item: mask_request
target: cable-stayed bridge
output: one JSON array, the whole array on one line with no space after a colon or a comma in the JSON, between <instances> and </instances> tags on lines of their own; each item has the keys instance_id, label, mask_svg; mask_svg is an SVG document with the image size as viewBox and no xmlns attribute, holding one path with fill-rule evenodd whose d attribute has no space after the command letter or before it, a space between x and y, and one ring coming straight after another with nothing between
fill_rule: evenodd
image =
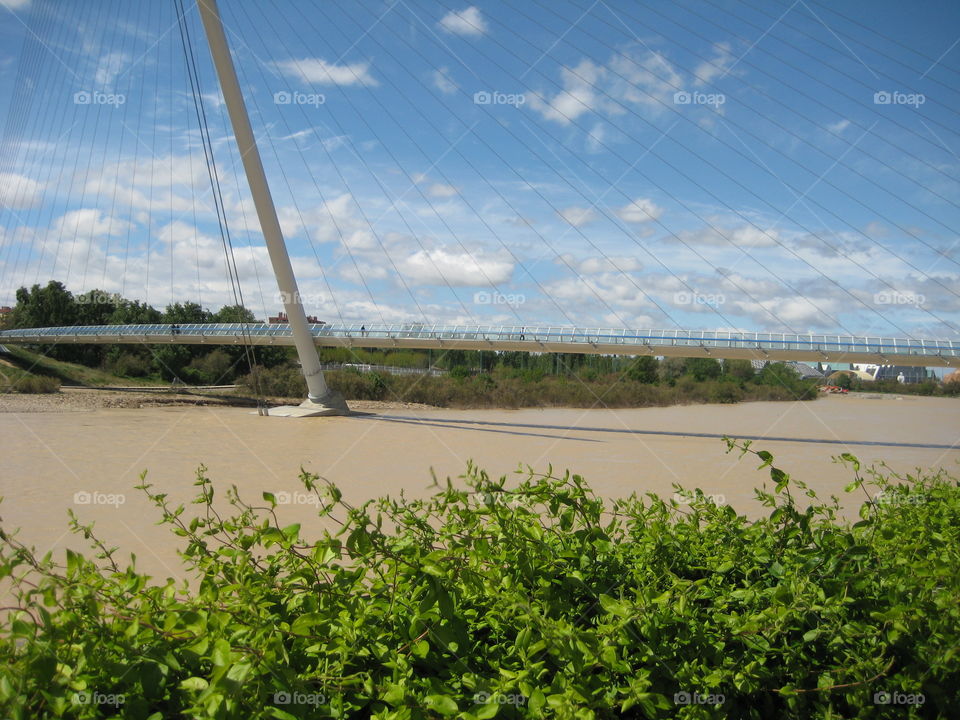
<instances>
[{"instance_id":1,"label":"cable-stayed bridge","mask_svg":"<svg viewBox=\"0 0 960 720\"><path fill-rule=\"evenodd\" d=\"M735 359L796 360L832 363L864 363L938 367L960 367L960 342L955 341L809 334L666 330L632 330L608 328L576 328L521 326L427 325L406 323L393 325L313 324L308 327L314 343L321 347L518 351L593 354L645 355ZM206 324L157 324L59 327L0 331L0 343L15 344L156 344L173 343L211 345L228 345L289 346L295 344L293 332L287 324L244 323Z\"/></svg>"}]
</instances>

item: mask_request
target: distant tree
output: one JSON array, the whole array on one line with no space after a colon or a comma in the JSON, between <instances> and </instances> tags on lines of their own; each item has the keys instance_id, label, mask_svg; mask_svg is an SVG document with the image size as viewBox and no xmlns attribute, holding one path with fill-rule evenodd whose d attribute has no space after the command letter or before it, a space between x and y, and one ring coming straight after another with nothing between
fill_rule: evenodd
<instances>
[{"instance_id":1,"label":"distant tree","mask_svg":"<svg viewBox=\"0 0 960 720\"><path fill-rule=\"evenodd\" d=\"M210 323L212 320L213 315L197 303L188 301L183 303L177 303L167 306L163 313L162 322L166 323L179 324Z\"/></svg>"},{"instance_id":2,"label":"distant tree","mask_svg":"<svg viewBox=\"0 0 960 720\"><path fill-rule=\"evenodd\" d=\"M658 370L658 376L661 382L667 383L671 385L675 384L676 380L684 374L686 369L687 358L680 358L668 357L659 363Z\"/></svg>"},{"instance_id":3,"label":"distant tree","mask_svg":"<svg viewBox=\"0 0 960 720\"><path fill-rule=\"evenodd\" d=\"M641 356L634 359L626 373L626 377L632 380L643 383L650 384L655 383L658 378L658 362L655 357L647 356Z\"/></svg>"},{"instance_id":4,"label":"distant tree","mask_svg":"<svg viewBox=\"0 0 960 720\"><path fill-rule=\"evenodd\" d=\"M22 287L16 291L17 302L14 308L12 326L18 328L69 326L75 325L77 320L77 305L73 296L61 282L51 280L44 288L36 284L30 289Z\"/></svg>"},{"instance_id":5,"label":"distant tree","mask_svg":"<svg viewBox=\"0 0 960 720\"><path fill-rule=\"evenodd\" d=\"M235 376L236 366L233 358L223 349L218 348L206 354L191 361L184 370L183 379L191 383L200 384L223 384L231 382Z\"/></svg>"},{"instance_id":6,"label":"distant tree","mask_svg":"<svg viewBox=\"0 0 960 720\"><path fill-rule=\"evenodd\" d=\"M850 389L853 383L851 376L847 373L840 373L834 381L836 386L845 389Z\"/></svg>"},{"instance_id":7,"label":"distant tree","mask_svg":"<svg viewBox=\"0 0 960 720\"><path fill-rule=\"evenodd\" d=\"M725 360L723 364L723 374L744 382L753 379L756 374L750 361L739 359L733 359L731 360Z\"/></svg>"},{"instance_id":8,"label":"distant tree","mask_svg":"<svg viewBox=\"0 0 960 720\"><path fill-rule=\"evenodd\" d=\"M219 323L251 323L256 322L256 318L253 312L246 308L240 305L229 305L223 307L212 316L211 321Z\"/></svg>"},{"instance_id":9,"label":"distant tree","mask_svg":"<svg viewBox=\"0 0 960 720\"><path fill-rule=\"evenodd\" d=\"M109 293L104 290L91 290L75 297L77 305L77 325L110 325L110 319L124 301L117 293Z\"/></svg>"},{"instance_id":10,"label":"distant tree","mask_svg":"<svg viewBox=\"0 0 960 720\"><path fill-rule=\"evenodd\" d=\"M693 377L696 381L702 381L710 379L715 379L720 377L722 370L720 363L716 360L711 358L689 358L686 363L685 372Z\"/></svg>"},{"instance_id":11,"label":"distant tree","mask_svg":"<svg viewBox=\"0 0 960 720\"><path fill-rule=\"evenodd\" d=\"M162 313L146 303L121 299L107 323L112 325L131 324L154 324L161 323L163 319Z\"/></svg>"}]
</instances>

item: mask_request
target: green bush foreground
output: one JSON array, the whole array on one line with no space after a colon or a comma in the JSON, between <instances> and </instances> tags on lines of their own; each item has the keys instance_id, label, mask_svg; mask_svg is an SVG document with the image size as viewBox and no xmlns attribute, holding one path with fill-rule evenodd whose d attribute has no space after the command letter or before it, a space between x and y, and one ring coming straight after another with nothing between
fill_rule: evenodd
<instances>
[{"instance_id":1,"label":"green bush foreground","mask_svg":"<svg viewBox=\"0 0 960 720\"><path fill-rule=\"evenodd\" d=\"M429 500L383 499L350 508L335 487L305 473L301 478L325 522L341 529L308 542L298 525L279 527L274 495L250 505L231 490L229 517L214 504L214 485L200 468L196 512L190 513L143 484L164 519L187 546L182 556L194 588L153 582L119 560L73 517L72 528L90 538L96 560L68 551L65 568L35 554L3 532L0 568L14 608L3 609L0 711L9 718L296 718L319 717L794 718L957 717L960 676L960 484L950 476L899 477L884 469L864 471L847 455L854 479L847 490L871 495L853 526L839 520L837 498L825 502L773 465L771 455L730 441L730 448L755 455L769 471L774 487L756 492L769 513L752 521L698 491L663 499L650 495L604 503L576 474L557 477L531 472L515 490L470 466L461 488L448 481Z\"/></svg>"}]
</instances>

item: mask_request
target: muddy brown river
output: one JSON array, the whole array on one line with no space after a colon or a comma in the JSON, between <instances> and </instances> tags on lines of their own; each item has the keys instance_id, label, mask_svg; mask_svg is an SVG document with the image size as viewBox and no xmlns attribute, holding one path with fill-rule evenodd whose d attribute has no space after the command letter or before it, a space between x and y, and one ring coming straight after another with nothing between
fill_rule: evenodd
<instances>
[{"instance_id":1,"label":"muddy brown river","mask_svg":"<svg viewBox=\"0 0 960 720\"><path fill-rule=\"evenodd\" d=\"M281 520L318 526L296 477L301 467L332 480L343 489L345 499L353 503L387 493L428 494L432 470L440 477L461 475L469 458L493 474L511 474L521 462L541 471L569 469L584 476L599 494L610 497L649 492L673 495L672 483L699 488L751 516L761 512L752 491L770 476L756 470L757 460L726 453L720 435L756 437L755 447L772 451L778 465L825 495L840 495L847 516L852 518L863 497L845 495L842 488L853 476L830 458L848 451L866 464L883 461L899 472L945 467L960 476L960 400L946 398L833 396L806 403L758 403L619 410L383 410L351 417L316 419L263 418L239 408L182 407L47 413L0 412L0 514L5 528L21 527L21 539L42 551L84 547L83 541L67 532L67 509L73 509L83 521L95 521L98 534L127 553L136 553L140 567L162 577L180 575L176 555L177 539L156 524L157 512L134 486L141 472L175 501L187 501L193 496L195 471L202 462L220 493L234 483L249 500L268 489L290 502L280 507Z\"/></svg>"}]
</instances>

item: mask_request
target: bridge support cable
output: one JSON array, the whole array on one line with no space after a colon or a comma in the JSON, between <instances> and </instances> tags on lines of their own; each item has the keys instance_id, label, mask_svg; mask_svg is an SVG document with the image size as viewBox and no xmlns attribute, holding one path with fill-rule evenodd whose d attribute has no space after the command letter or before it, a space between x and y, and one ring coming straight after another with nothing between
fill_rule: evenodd
<instances>
[{"instance_id":1,"label":"bridge support cable","mask_svg":"<svg viewBox=\"0 0 960 720\"><path fill-rule=\"evenodd\" d=\"M316 414L340 414L348 411L346 404L340 395L328 387L325 381L316 348L300 298L299 291L249 119L231 56L216 0L198 0L198 6L221 88L271 261L281 293L308 390L308 399L304 404Z\"/></svg>"},{"instance_id":2,"label":"bridge support cable","mask_svg":"<svg viewBox=\"0 0 960 720\"><path fill-rule=\"evenodd\" d=\"M654 148L650 148L648 152L689 182L762 234L772 242L802 262L816 272L825 280L870 312L893 327L902 334L909 335L907 331L835 279L786 245L769 230L762 227L746 213L738 210L725 201L690 174L681 169ZM738 247L734 239L720 227L674 194L667 191L662 185L638 168L628 168L656 187L665 195L705 223L734 248ZM752 195L776 212L781 211L721 168L706 159L691 148L681 144L679 146L699 160L706 163L732 182ZM571 125L580 129L599 145L616 156L615 149L576 119L558 109L554 110ZM579 155L573 154L574 158L587 169L613 188L617 193L629 202L633 199L607 177ZM625 106L601 88L588 82L596 91L655 130L659 129L631 108ZM522 78L518 78L495 57L476 46L475 51L487 61L521 84ZM728 274L727 280L761 306L765 312L791 331L796 331L761 303L745 288L736 283ZM894 291L897 289L868 268L857 262L838 249L831 247L842 256L859 267ZM673 233L673 237L697 256L700 260L717 269L703 254L698 252L677 233ZM957 329L953 324L921 305L918 309L952 330ZM838 319L804 295L804 300L820 313L835 321L840 328L844 325ZM484 31L484 35L512 56L519 58L517 54L498 40L496 36ZM792 218L789 218L793 223L829 246L823 238L815 231ZM551 168L561 181L568 185L573 190L582 194L564 175L555 168ZM543 102L549 102L548 98L534 88L528 87L528 92ZM717 308L709 308L729 326L735 326ZM549 77L539 69L534 69L538 74L562 91L555 80ZM519 36L515 30L491 17L491 22L497 22L507 32ZM610 120L610 125L629 137L627 129ZM782 277L765 268L786 287L793 289ZM670 232L659 218L651 217L651 221L658 226ZM504 131L518 139L517 135L505 124L501 123ZM531 150L538 159L547 167L552 167L542 156ZM607 212L598 208L599 211L619 227L615 219L609 216ZM544 134L562 144L562 140L544 130ZM405 42L416 53L417 48L400 37L400 42ZM634 86L638 92L648 95L642 88ZM441 7L450 10L450 6L440 2ZM384 27L390 31L389 25L384 22ZM786 212L781 212L782 216L786 217ZM576 75L575 69L570 72ZM844 327L845 332L851 331ZM753 257L753 261L760 263Z\"/></svg>"},{"instance_id":3,"label":"bridge support cable","mask_svg":"<svg viewBox=\"0 0 960 720\"><path fill-rule=\"evenodd\" d=\"M244 300L223 196L205 109L203 103L196 57L194 51L186 12L182 0L174 0L174 4L184 57L185 64L205 160L217 217L227 276L230 283L235 306L245 308ZM244 325L243 327L243 349L248 368L253 377L259 415L264 413L264 405L260 385L253 343ZM197 237L194 244L198 244Z\"/></svg>"}]
</instances>

